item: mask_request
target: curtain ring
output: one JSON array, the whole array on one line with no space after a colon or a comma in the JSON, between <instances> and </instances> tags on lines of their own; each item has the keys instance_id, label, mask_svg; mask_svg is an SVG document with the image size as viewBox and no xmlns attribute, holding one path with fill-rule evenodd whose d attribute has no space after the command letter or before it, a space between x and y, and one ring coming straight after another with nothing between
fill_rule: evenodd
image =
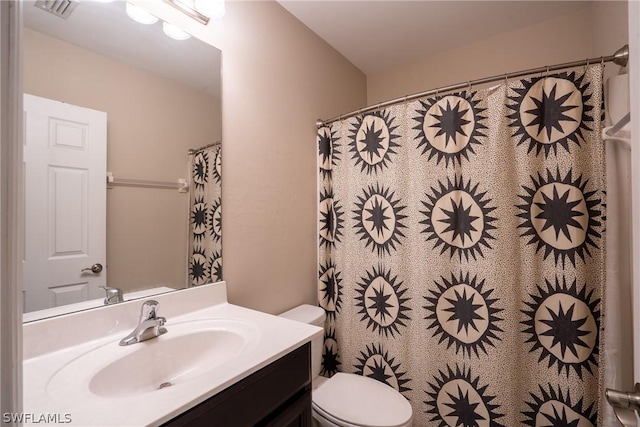
<instances>
[{"instance_id":1,"label":"curtain ring","mask_svg":"<svg viewBox=\"0 0 640 427\"><path fill-rule=\"evenodd\" d=\"M506 72L504 75L505 81L505 85L508 85L508 75Z\"/></svg>"},{"instance_id":2,"label":"curtain ring","mask_svg":"<svg viewBox=\"0 0 640 427\"><path fill-rule=\"evenodd\" d=\"M549 67L548 65L544 66L546 67L546 71L545 78L547 78L549 74Z\"/></svg>"},{"instance_id":3,"label":"curtain ring","mask_svg":"<svg viewBox=\"0 0 640 427\"><path fill-rule=\"evenodd\" d=\"M472 90L472 85L471 81L468 81L468 94L470 94Z\"/></svg>"}]
</instances>

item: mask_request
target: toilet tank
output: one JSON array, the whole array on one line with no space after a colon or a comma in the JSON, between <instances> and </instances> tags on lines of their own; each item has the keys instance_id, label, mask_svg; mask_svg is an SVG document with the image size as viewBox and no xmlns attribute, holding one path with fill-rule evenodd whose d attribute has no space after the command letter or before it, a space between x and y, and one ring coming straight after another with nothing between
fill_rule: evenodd
<instances>
[{"instance_id":1,"label":"toilet tank","mask_svg":"<svg viewBox=\"0 0 640 427\"><path fill-rule=\"evenodd\" d=\"M326 317L324 309L316 306L305 304L306 305L301 305L283 313L279 316L287 319L301 322L324 328L325 317ZM312 378L316 377L320 374L321 368L324 337L320 336L312 340L311 345L311 360Z\"/></svg>"}]
</instances>

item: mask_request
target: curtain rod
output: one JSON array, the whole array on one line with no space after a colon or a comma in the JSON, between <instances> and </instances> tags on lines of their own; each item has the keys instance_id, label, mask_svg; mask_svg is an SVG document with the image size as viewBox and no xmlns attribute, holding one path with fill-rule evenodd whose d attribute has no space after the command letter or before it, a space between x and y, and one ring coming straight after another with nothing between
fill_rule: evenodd
<instances>
[{"instance_id":1,"label":"curtain rod","mask_svg":"<svg viewBox=\"0 0 640 427\"><path fill-rule=\"evenodd\" d=\"M186 179L179 179L176 181L163 181L136 179L114 177L112 172L107 172L107 188L111 188L115 185L139 187L171 189L176 189L182 193L188 191L188 184Z\"/></svg>"},{"instance_id":2,"label":"curtain rod","mask_svg":"<svg viewBox=\"0 0 640 427\"><path fill-rule=\"evenodd\" d=\"M612 55L604 57L594 58L548 66L541 67L493 76L442 87L394 99L356 110L349 113L337 116L328 120L318 120L315 125L319 128L328 124L364 113L372 112L390 106L432 95L440 93L444 93L477 85L538 73L554 71L586 65L599 63L612 62L623 67L627 65L629 56L629 45L625 45Z\"/></svg>"},{"instance_id":3,"label":"curtain rod","mask_svg":"<svg viewBox=\"0 0 640 427\"><path fill-rule=\"evenodd\" d=\"M199 151L221 144L221 141L218 141L211 143L196 149L189 149L188 152L189 155L194 154Z\"/></svg>"}]
</instances>

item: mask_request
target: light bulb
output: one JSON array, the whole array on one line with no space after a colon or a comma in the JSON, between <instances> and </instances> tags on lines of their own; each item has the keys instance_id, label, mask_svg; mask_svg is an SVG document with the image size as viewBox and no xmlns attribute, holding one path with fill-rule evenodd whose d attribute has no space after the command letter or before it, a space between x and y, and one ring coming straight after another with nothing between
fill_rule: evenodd
<instances>
[{"instance_id":1,"label":"light bulb","mask_svg":"<svg viewBox=\"0 0 640 427\"><path fill-rule=\"evenodd\" d=\"M127 2L126 5L126 12L129 17L135 21L142 24L148 25L156 23L159 19L145 10L131 3Z\"/></svg>"},{"instance_id":2,"label":"light bulb","mask_svg":"<svg viewBox=\"0 0 640 427\"><path fill-rule=\"evenodd\" d=\"M225 14L225 4L224 0L195 0L195 7L198 12L211 18L212 19L217 19L222 18Z\"/></svg>"},{"instance_id":3,"label":"light bulb","mask_svg":"<svg viewBox=\"0 0 640 427\"><path fill-rule=\"evenodd\" d=\"M170 24L166 22L163 22L163 32L169 37L176 40L185 40L190 38L191 36L187 33L181 29L174 25Z\"/></svg>"}]
</instances>

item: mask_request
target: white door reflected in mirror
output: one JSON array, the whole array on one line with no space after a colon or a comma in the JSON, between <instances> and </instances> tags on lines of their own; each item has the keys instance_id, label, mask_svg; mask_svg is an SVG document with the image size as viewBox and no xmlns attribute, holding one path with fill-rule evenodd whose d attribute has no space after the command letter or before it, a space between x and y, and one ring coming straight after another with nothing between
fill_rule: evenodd
<instances>
[{"instance_id":1,"label":"white door reflected in mirror","mask_svg":"<svg viewBox=\"0 0 640 427\"><path fill-rule=\"evenodd\" d=\"M105 263L106 257L106 175L107 115L103 112L26 94L24 98L25 122L25 258L23 263L24 295L24 312L40 310L103 297L104 293L98 286L107 284L106 269L96 272L91 270L92 265Z\"/></svg>"}]
</instances>

